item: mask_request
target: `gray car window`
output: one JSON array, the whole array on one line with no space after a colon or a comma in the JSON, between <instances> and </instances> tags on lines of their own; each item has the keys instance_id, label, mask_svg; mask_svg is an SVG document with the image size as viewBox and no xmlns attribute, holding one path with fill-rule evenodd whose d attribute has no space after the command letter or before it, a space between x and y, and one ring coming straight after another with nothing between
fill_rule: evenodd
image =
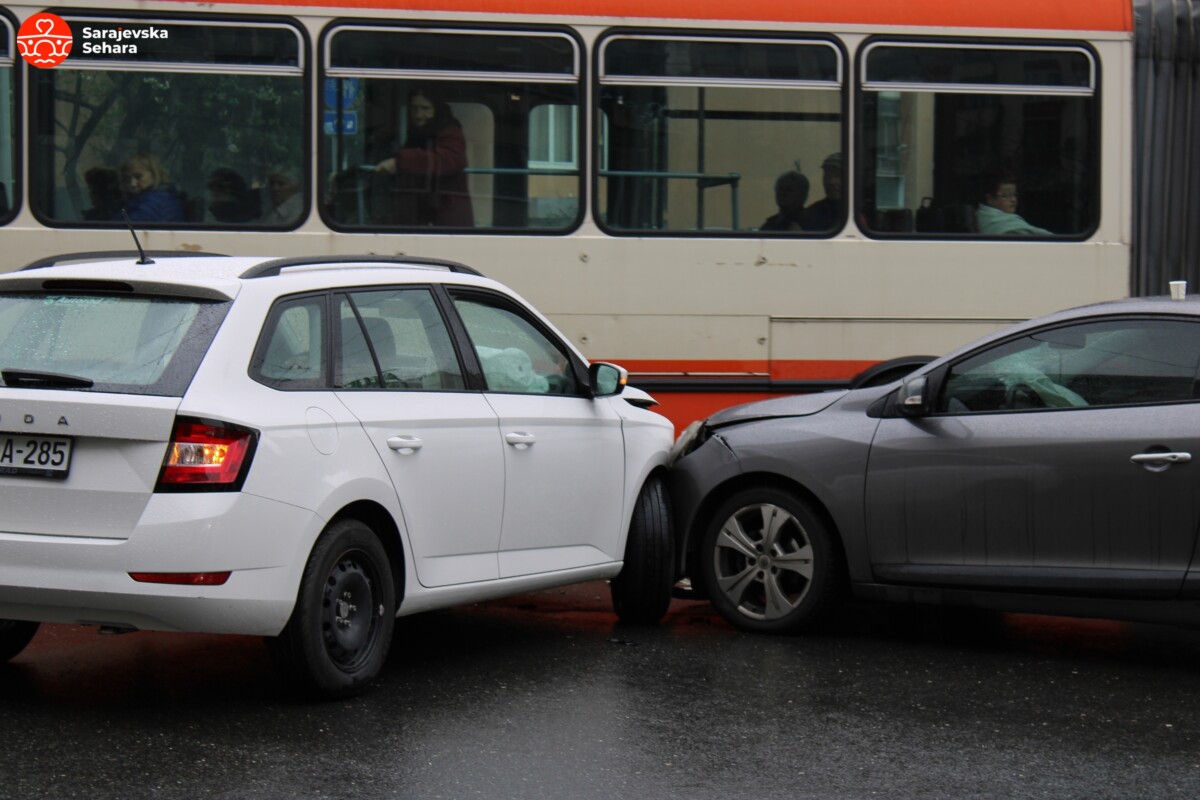
<instances>
[{"instance_id":1,"label":"gray car window","mask_svg":"<svg viewBox=\"0 0 1200 800\"><path fill-rule=\"evenodd\" d=\"M1094 321L1041 331L1001 344L954 364L949 373L937 408L944 413L965 413L1013 410L1178 402L1196 399L1196 379L1200 350L1200 324L1193 321L1143 318Z\"/></svg>"}]
</instances>

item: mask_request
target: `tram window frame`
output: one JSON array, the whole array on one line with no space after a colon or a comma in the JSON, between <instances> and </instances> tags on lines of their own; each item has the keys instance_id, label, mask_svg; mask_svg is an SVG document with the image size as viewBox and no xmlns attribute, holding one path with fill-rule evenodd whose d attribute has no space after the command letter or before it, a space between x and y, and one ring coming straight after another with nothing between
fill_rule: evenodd
<instances>
[{"instance_id":1,"label":"tram window frame","mask_svg":"<svg viewBox=\"0 0 1200 800\"><path fill-rule=\"evenodd\" d=\"M867 38L856 54L854 214L862 233L872 239L1073 242L1088 240L1100 228L1103 70L1099 53L1088 43L1075 40L1054 40L881 36ZM931 140L926 145L928 156L916 155L905 145L897 145L897 150L914 159L925 158L925 179L917 189L905 188L905 203L873 207L866 201L879 193L878 166L889 159L875 144L884 128L878 122L878 102L887 94L908 95L909 104L918 104L917 94L931 97L922 113L930 118L929 127L946 129L959 120L952 115L972 113L964 101L977 100L975 114L1000 115L978 99L991 96L1010 106L1022 103L1018 143L984 156L968 153L953 156L949 148ZM889 79L872 72L871 54L884 48L925 49L948 53L965 62L968 53L1010 52L1019 57L1074 54L1087 60L1084 81L1025 80L1003 83L997 78L966 80ZM1083 143L1066 136L1063 147L1053 151L1060 161L1071 160L1060 172L1073 172L1080 179L1056 189L1063 194L1075 193L1073 203L1053 196L1054 187L1045 183L1050 170L1035 159L1047 149L1024 147L1024 137L1036 135L1035 124L1025 124L1025 105L1050 117L1057 113L1062 129L1069 123L1087 139ZM1024 193L1039 197L1029 209L1023 202L1016 209L1011 233L978 231L978 209L987 193L997 188L983 185L1000 177L1016 182L1017 199ZM1067 226L1045 221L1045 208L1082 220L1063 233ZM941 118L935 104L939 97L957 97L960 108L943 109ZM1068 104L1072 98L1087 103L1076 109ZM1017 60L1008 68L1016 72Z\"/></svg>"},{"instance_id":2,"label":"tram window frame","mask_svg":"<svg viewBox=\"0 0 1200 800\"><path fill-rule=\"evenodd\" d=\"M8 100L6 113L0 113L0 120L7 116L8 130L0 130L0 145L6 141L8 145L7 157L0 146L0 154L9 176L7 180L0 174L0 225L5 225L14 220L20 209L23 184L19 156L22 151L22 127L20 113L22 106L22 79L23 59L19 57L16 38L19 27L15 18L6 8L0 8L0 27L6 37L0 49L0 74L7 70L8 75L7 86Z\"/></svg>"},{"instance_id":3,"label":"tram window frame","mask_svg":"<svg viewBox=\"0 0 1200 800\"><path fill-rule=\"evenodd\" d=\"M816 33L790 34L763 31L715 32L708 30L680 29L666 30L628 27L607 29L594 47L592 189L591 202L595 224L613 237L777 238L833 238L845 228L846 204L834 224L819 230L768 230L741 224L745 219L753 224L779 210L774 201L777 183L790 172L801 171L808 180L810 206L823 197L822 166L832 154L845 154L849 145L849 58L845 44L838 37ZM631 89L713 88L722 91L822 91L836 94L835 110L733 110L718 113L732 121L740 119L779 120L797 123L836 123L840 129L822 145L813 145L802 161L793 152L780 155L771 168L759 167L753 180L759 184L753 196L759 207L754 211L742 212L743 201L736 199L746 182L741 173L700 170L687 175L663 172L650 177L658 185L652 195L661 197L671 190L660 185L675 180L693 181L698 196L716 187L729 186L729 200L714 194L712 202L697 198L683 213L696 218L692 227L663 227L658 219L664 215L666 200L659 202L651 212L656 219L643 226L613 224L609 218L606 179L637 177L624 174L605 176L614 163L611 144L615 127L605 111L608 89L616 86ZM819 74L800 80L769 73L750 78L727 75L672 75L656 74L624 75L614 72L607 59L609 45L616 41L629 39L667 43L688 42L727 44L749 47L760 45L826 49L833 55L832 77L821 79ZM729 203L728 227L708 227L706 205ZM844 159L838 173L847 185ZM689 112L682 108L673 114L686 116Z\"/></svg>"},{"instance_id":4,"label":"tram window frame","mask_svg":"<svg viewBox=\"0 0 1200 800\"><path fill-rule=\"evenodd\" d=\"M352 234L402 233L406 234L525 235L565 236L574 232L584 219L586 162L583 125L575 124L575 165L564 168L533 163L531 122L535 108L571 106L581 120L586 99L585 45L578 31L563 25L486 25L463 23L368 20L345 18L330 22L321 33L318 81L324 89L318 113L323 123L317 148L321 218L331 230ZM408 212L427 218L441 211L422 198L423 186L405 186L400 179L373 168L402 150L409 91L424 87L438 92L454 116L473 114L477 122L459 119L467 154L465 191L459 183L447 194L467 196L448 212L444 225L383 218ZM446 38L437 48L437 63L339 65L334 62L335 36L357 33L382 36L493 37L497 43L560 41L569 45L569 66L562 52L555 59L531 52L523 64L495 58L489 63L463 64L452 70L455 49ZM363 139L343 147L325 141L348 127L328 107L331 96L341 101L346 91L332 87L330 80L395 81L394 87L382 82L384 99L376 104L371 119L384 119L391 127L382 131L388 145ZM374 93L372 84L359 83L358 96ZM544 196L529 188L532 181L548 193ZM471 224L462 224L469 207ZM522 131L525 137L519 142L513 134ZM364 156L353 163L356 149Z\"/></svg>"},{"instance_id":5,"label":"tram window frame","mask_svg":"<svg viewBox=\"0 0 1200 800\"><path fill-rule=\"evenodd\" d=\"M239 150L229 150L236 157L194 167L195 159L182 156L162 159L169 174L181 163L191 167L178 194L189 219L181 221L134 220L139 228L183 230L290 231L301 227L309 217L311 205L310 154L312 145L311 44L303 25L295 18L277 15L233 15L139 12L107 13L81 9L56 9L75 31L88 24L97 28L123 26L184 31L228 29L232 38L250 38L256 30L276 30L283 50L255 49L255 44L238 52L217 54L193 49L175 57L167 48L140 53L138 58L123 58L119 55L85 56L78 52L54 70L30 71L29 94L31 149L29 163L30 209L37 220L51 229L122 228L127 224L118 216L86 219L88 192L83 169L60 189L62 159L56 143L59 102L52 98L56 79L71 72L141 76L148 87L155 75L169 82L173 77L276 78L288 80L286 101L298 115L295 126L279 123L272 130L292 129L298 138L285 157L257 157ZM225 168L234 170L247 189L238 214L253 217L243 221L212 219L209 191L218 190ZM289 203L297 216L274 223L263 218L270 212L269 178L282 173L296 184L298 201ZM119 176L121 166L137 153L149 153L159 158L161 149L145 143L153 131L127 138L134 146L122 146L117 139L106 148L122 152L101 164ZM82 220L51 213L64 193ZM196 45L193 37L177 36L165 40L181 42L183 48ZM213 145L204 149L205 157L219 152ZM186 136L176 136L174 143L186 142ZM173 92L186 95L186 86ZM82 147L69 160L78 160Z\"/></svg>"}]
</instances>

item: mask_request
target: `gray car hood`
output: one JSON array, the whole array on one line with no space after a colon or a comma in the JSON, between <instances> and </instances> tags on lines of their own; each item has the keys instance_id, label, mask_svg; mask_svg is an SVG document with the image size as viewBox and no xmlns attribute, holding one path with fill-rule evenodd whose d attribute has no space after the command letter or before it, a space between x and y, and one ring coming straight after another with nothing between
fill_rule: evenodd
<instances>
[{"instance_id":1,"label":"gray car hood","mask_svg":"<svg viewBox=\"0 0 1200 800\"><path fill-rule=\"evenodd\" d=\"M847 390L833 391L799 395L793 395L735 406L718 412L707 419L706 424L708 428L717 427L759 419L806 416L815 414L827 408L847 394Z\"/></svg>"}]
</instances>

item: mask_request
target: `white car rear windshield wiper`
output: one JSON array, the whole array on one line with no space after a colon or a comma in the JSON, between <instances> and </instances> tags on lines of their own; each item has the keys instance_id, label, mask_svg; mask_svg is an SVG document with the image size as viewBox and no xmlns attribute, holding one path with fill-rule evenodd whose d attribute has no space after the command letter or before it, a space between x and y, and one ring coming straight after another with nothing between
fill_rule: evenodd
<instances>
[{"instance_id":1,"label":"white car rear windshield wiper","mask_svg":"<svg viewBox=\"0 0 1200 800\"><path fill-rule=\"evenodd\" d=\"M0 375L5 384L12 387L35 388L91 388L94 384L92 379L75 375L14 369L2 369Z\"/></svg>"}]
</instances>

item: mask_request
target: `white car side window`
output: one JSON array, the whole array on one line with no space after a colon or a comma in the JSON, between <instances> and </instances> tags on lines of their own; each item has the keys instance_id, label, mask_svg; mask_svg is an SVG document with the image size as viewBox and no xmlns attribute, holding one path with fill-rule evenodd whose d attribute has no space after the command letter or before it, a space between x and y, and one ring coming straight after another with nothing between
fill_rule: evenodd
<instances>
[{"instance_id":1,"label":"white car side window","mask_svg":"<svg viewBox=\"0 0 1200 800\"><path fill-rule=\"evenodd\" d=\"M340 299L338 303L340 354L336 386L342 388L427 390L432 391L462 390L465 385L447 328L431 293L426 289L388 289L355 292Z\"/></svg>"},{"instance_id":2,"label":"white car side window","mask_svg":"<svg viewBox=\"0 0 1200 800\"><path fill-rule=\"evenodd\" d=\"M280 388L314 388L323 381L324 371L322 340L323 302L318 298L307 298L282 304L271 317L264 332L266 346L262 350L262 360L258 370L260 377L270 385Z\"/></svg>"},{"instance_id":3,"label":"white car side window","mask_svg":"<svg viewBox=\"0 0 1200 800\"><path fill-rule=\"evenodd\" d=\"M558 346L520 315L509 309L472 298L458 298L455 303L473 344L490 391L537 394L576 394L577 388L570 361Z\"/></svg>"}]
</instances>

